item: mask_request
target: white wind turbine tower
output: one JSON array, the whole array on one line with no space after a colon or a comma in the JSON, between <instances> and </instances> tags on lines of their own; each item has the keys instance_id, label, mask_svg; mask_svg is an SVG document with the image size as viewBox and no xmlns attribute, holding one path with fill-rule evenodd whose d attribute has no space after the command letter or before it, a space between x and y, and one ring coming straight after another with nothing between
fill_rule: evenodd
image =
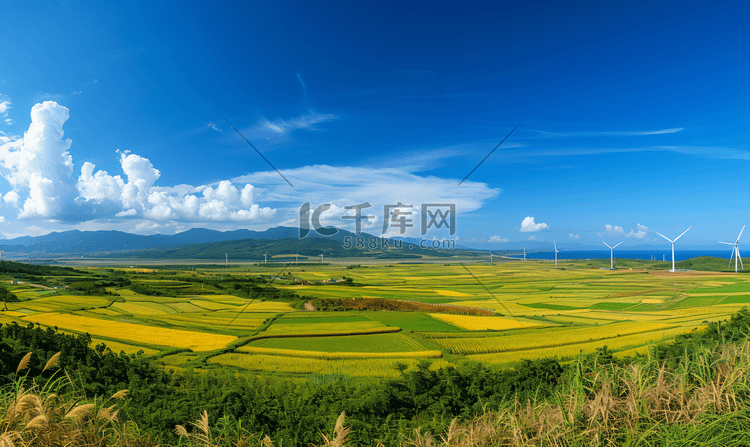
<instances>
[{"instance_id":1,"label":"white wind turbine tower","mask_svg":"<svg viewBox=\"0 0 750 447\"><path fill-rule=\"evenodd\" d=\"M553 241L555 252L555 266L557 266L557 253L559 252L556 247L556 243L557 242Z\"/></svg>"},{"instance_id":2,"label":"white wind turbine tower","mask_svg":"<svg viewBox=\"0 0 750 447\"><path fill-rule=\"evenodd\" d=\"M491 250L489 251L490 257L490 264L494 263L493 262L493 256L491 252Z\"/></svg>"},{"instance_id":3,"label":"white wind turbine tower","mask_svg":"<svg viewBox=\"0 0 750 447\"><path fill-rule=\"evenodd\" d=\"M669 271L674 273L675 269L674 246L674 243L688 231L693 227L691 226L686 230L679 236L673 240L668 239L668 238L661 234L657 232L656 233L662 237L672 243L672 269Z\"/></svg>"},{"instance_id":4,"label":"white wind turbine tower","mask_svg":"<svg viewBox=\"0 0 750 447\"><path fill-rule=\"evenodd\" d=\"M264 254L264 264L267 263L267 256L268 252Z\"/></svg>"},{"instance_id":5,"label":"white wind turbine tower","mask_svg":"<svg viewBox=\"0 0 750 447\"><path fill-rule=\"evenodd\" d=\"M719 242L722 244L729 245L733 245L732 255L730 256L729 265L731 265L732 256L735 260L735 273L737 273L738 269L737 261L739 260L741 266L744 271L744 265L742 265L742 260L739 251L739 241L742 234L744 230L745 226L743 226L739 235L735 242L736 243Z\"/></svg>"},{"instance_id":6,"label":"white wind turbine tower","mask_svg":"<svg viewBox=\"0 0 750 447\"><path fill-rule=\"evenodd\" d=\"M613 263L613 252L614 248L615 248L623 243L624 241L617 244L613 246L609 246L606 242L602 241L611 251L611 265L610 270L614 270Z\"/></svg>"},{"instance_id":7,"label":"white wind turbine tower","mask_svg":"<svg viewBox=\"0 0 750 447\"><path fill-rule=\"evenodd\" d=\"M524 251L523 260L526 261L526 251L524 246Z\"/></svg>"}]
</instances>

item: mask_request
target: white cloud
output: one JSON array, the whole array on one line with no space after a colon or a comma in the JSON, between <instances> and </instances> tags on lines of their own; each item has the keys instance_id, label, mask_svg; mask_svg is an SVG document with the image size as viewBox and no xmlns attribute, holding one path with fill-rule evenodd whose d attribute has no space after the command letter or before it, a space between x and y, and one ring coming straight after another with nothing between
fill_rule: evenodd
<instances>
[{"instance_id":1,"label":"white cloud","mask_svg":"<svg viewBox=\"0 0 750 447\"><path fill-rule=\"evenodd\" d=\"M6 118L5 121L6 124L9 125L9 126L14 124L14 121L12 119L8 118Z\"/></svg>"},{"instance_id":2,"label":"white cloud","mask_svg":"<svg viewBox=\"0 0 750 447\"><path fill-rule=\"evenodd\" d=\"M489 242L496 243L500 243L509 242L510 240L506 238L502 238L498 235L494 235L496 236L492 236L489 238Z\"/></svg>"},{"instance_id":3,"label":"white cloud","mask_svg":"<svg viewBox=\"0 0 750 447\"><path fill-rule=\"evenodd\" d=\"M52 101L47 101L33 107L31 113L32 123L22 139L5 143L0 148L0 167L3 177L7 179L15 192L27 196L18 218L51 218L62 212L67 204L71 202L76 196L75 184L71 176L73 169L73 161L68 151L72 140L62 140L64 133L62 129L63 124L69 117L68 109Z\"/></svg>"},{"instance_id":4,"label":"white cloud","mask_svg":"<svg viewBox=\"0 0 750 447\"><path fill-rule=\"evenodd\" d=\"M333 114L322 114L310 111L312 112L293 119L288 120L278 119L271 121L262 117L259 123L259 128L279 134L285 134L297 129L314 129L313 125L332 120L337 119L337 116Z\"/></svg>"},{"instance_id":5,"label":"white cloud","mask_svg":"<svg viewBox=\"0 0 750 447\"><path fill-rule=\"evenodd\" d=\"M581 238L581 236L573 233L569 233L569 239L580 240Z\"/></svg>"},{"instance_id":6,"label":"white cloud","mask_svg":"<svg viewBox=\"0 0 750 447\"><path fill-rule=\"evenodd\" d=\"M552 132L529 129L527 130L549 136L568 137L588 137L611 136L643 136L654 135L671 134L680 132L685 129L681 127L679 128L672 128L657 130L635 131L603 131L581 132Z\"/></svg>"},{"instance_id":7,"label":"white cloud","mask_svg":"<svg viewBox=\"0 0 750 447\"><path fill-rule=\"evenodd\" d=\"M219 128L218 128L216 124L212 122L206 122L205 125L216 131L221 132L223 131Z\"/></svg>"},{"instance_id":8,"label":"white cloud","mask_svg":"<svg viewBox=\"0 0 750 447\"><path fill-rule=\"evenodd\" d=\"M545 223L535 223L535 217L528 216L522 221L521 225L520 232L535 232L547 229L550 227Z\"/></svg>"},{"instance_id":9,"label":"white cloud","mask_svg":"<svg viewBox=\"0 0 750 447\"><path fill-rule=\"evenodd\" d=\"M8 116L8 110L11 108L12 104L9 100L2 100L4 101L0 101L0 114L3 114L4 118Z\"/></svg>"},{"instance_id":10,"label":"white cloud","mask_svg":"<svg viewBox=\"0 0 750 447\"><path fill-rule=\"evenodd\" d=\"M535 241L537 240L536 235L533 235L526 239L529 241Z\"/></svg>"},{"instance_id":11,"label":"white cloud","mask_svg":"<svg viewBox=\"0 0 750 447\"><path fill-rule=\"evenodd\" d=\"M8 205L10 205L17 208L20 197L16 192L11 190L3 197L4 202Z\"/></svg>"},{"instance_id":12,"label":"white cloud","mask_svg":"<svg viewBox=\"0 0 750 447\"><path fill-rule=\"evenodd\" d=\"M605 228L606 232L612 235L621 235L625 233L625 232L622 227L619 226L605 225Z\"/></svg>"},{"instance_id":13,"label":"white cloud","mask_svg":"<svg viewBox=\"0 0 750 447\"><path fill-rule=\"evenodd\" d=\"M630 232L626 235L626 237L631 238L643 239L646 235L649 229L649 228L645 226L638 223L636 228L639 230L636 232L631 228Z\"/></svg>"},{"instance_id":14,"label":"white cloud","mask_svg":"<svg viewBox=\"0 0 750 447\"><path fill-rule=\"evenodd\" d=\"M232 179L234 183L262 184L269 189L262 194L264 199L288 203L284 222L293 217L294 226L298 224L299 208L304 202L310 202L312 209L326 203L331 204L331 209L321 215L321 222L354 231L354 221L340 219L345 212L352 214L354 210L345 210L344 206L351 206L368 202L371 206L362 210L362 215L373 215L373 219L362 221L362 227L377 230L374 234L380 235L383 226L384 206L401 203L413 206L416 213L410 216L413 227L409 227L404 236L420 237L421 222L420 209L421 204L455 204L457 232L461 230L461 215L481 208L486 201L497 196L501 190L490 188L484 183L466 181L457 189L458 179L416 175L405 170L393 168L316 165L281 171L283 175L291 180L295 186L292 190L277 173L269 170L250 174ZM398 228L389 226L385 236L401 236ZM445 226L438 231L445 231Z\"/></svg>"},{"instance_id":15,"label":"white cloud","mask_svg":"<svg viewBox=\"0 0 750 447\"><path fill-rule=\"evenodd\" d=\"M148 159L126 151L120 154L120 161L123 171L127 177L127 183L119 175L111 176L105 170L92 174L95 166L88 162L83 165L78 182L79 197L85 202L100 204L106 201L119 203L122 209L115 217L132 217L140 215L149 219L161 221L171 219L196 221L245 221L271 218L276 210L253 203L254 187L246 183L241 191L228 180L221 181L216 187L181 185L170 188L153 186L161 175Z\"/></svg>"}]
</instances>

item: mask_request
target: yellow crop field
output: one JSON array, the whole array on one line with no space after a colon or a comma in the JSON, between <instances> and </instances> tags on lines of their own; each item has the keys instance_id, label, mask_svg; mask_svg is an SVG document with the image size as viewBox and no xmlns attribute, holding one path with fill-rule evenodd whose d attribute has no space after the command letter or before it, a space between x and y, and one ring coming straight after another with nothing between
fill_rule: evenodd
<instances>
[{"instance_id":1,"label":"yellow crop field","mask_svg":"<svg viewBox=\"0 0 750 447\"><path fill-rule=\"evenodd\" d=\"M240 309L240 307L231 304L223 303L215 301L201 300L191 300L190 303L203 309L210 310L219 310L236 309Z\"/></svg>"},{"instance_id":2,"label":"yellow crop field","mask_svg":"<svg viewBox=\"0 0 750 447\"><path fill-rule=\"evenodd\" d=\"M458 297L462 297L471 296L471 295L464 293L456 291L451 290L447 290L433 289L436 293L443 296Z\"/></svg>"},{"instance_id":3,"label":"yellow crop field","mask_svg":"<svg viewBox=\"0 0 750 447\"><path fill-rule=\"evenodd\" d=\"M188 302L178 302L176 303L164 303L169 307L181 313L186 312L199 312L205 310L201 308Z\"/></svg>"},{"instance_id":4,"label":"yellow crop field","mask_svg":"<svg viewBox=\"0 0 750 447\"><path fill-rule=\"evenodd\" d=\"M505 336L460 338L456 337L446 338L436 338L431 341L441 347L448 349L453 353L465 355L517 351L539 351L554 347L595 342L606 345L610 339L617 339L628 335L650 333L660 334L664 331L676 329L678 333L685 329L676 326L659 323L639 323L624 322L600 326L589 327L555 328L541 329L537 332L518 334L512 334Z\"/></svg>"},{"instance_id":5,"label":"yellow crop field","mask_svg":"<svg viewBox=\"0 0 750 447\"><path fill-rule=\"evenodd\" d=\"M390 359L369 359L365 361L358 359L344 359L332 360L292 357L287 357L271 355L236 353L229 353L209 358L207 362L250 370L277 373L310 374L314 373L323 374L341 374L353 376L397 377L401 375L396 368L396 363L402 363L413 369L418 359L412 358ZM436 369L452 365L444 360L434 360L430 369Z\"/></svg>"},{"instance_id":6,"label":"yellow crop field","mask_svg":"<svg viewBox=\"0 0 750 447\"><path fill-rule=\"evenodd\" d=\"M600 340L596 341L537 349L486 354L467 355L470 359L482 362L500 364L505 364L519 361L523 359L536 359L554 357L560 359L573 358L582 353L590 353L605 345L612 350L622 350L657 342L685 332L685 328L673 328L668 330L649 332L614 338L604 341Z\"/></svg>"},{"instance_id":7,"label":"yellow crop field","mask_svg":"<svg viewBox=\"0 0 750 447\"><path fill-rule=\"evenodd\" d=\"M92 308L105 307L109 305L112 301L111 299L98 297L67 295L44 297L18 303L11 303L7 306L12 309L17 306L36 311L45 312L76 310L80 310Z\"/></svg>"},{"instance_id":8,"label":"yellow crop field","mask_svg":"<svg viewBox=\"0 0 750 447\"><path fill-rule=\"evenodd\" d=\"M539 324L528 321L510 319L508 318L488 316L472 316L448 314L439 314L431 313L429 315L435 318L468 330L504 330L536 326Z\"/></svg>"},{"instance_id":9,"label":"yellow crop field","mask_svg":"<svg viewBox=\"0 0 750 447\"><path fill-rule=\"evenodd\" d=\"M51 327L55 326L69 330L88 333L94 336L103 336L125 341L130 341L152 345L190 349L196 351L208 351L222 348L238 338L233 336L148 326L93 318L76 315L53 313L23 317L24 320L42 324Z\"/></svg>"},{"instance_id":10,"label":"yellow crop field","mask_svg":"<svg viewBox=\"0 0 750 447\"><path fill-rule=\"evenodd\" d=\"M105 308L100 308L90 309L87 311L95 314L113 316L122 315L122 312L119 312L109 307Z\"/></svg>"},{"instance_id":11,"label":"yellow crop field","mask_svg":"<svg viewBox=\"0 0 750 447\"><path fill-rule=\"evenodd\" d=\"M200 298L210 301L235 305L239 305L246 304L249 300L232 295L200 295Z\"/></svg>"},{"instance_id":12,"label":"yellow crop field","mask_svg":"<svg viewBox=\"0 0 750 447\"><path fill-rule=\"evenodd\" d=\"M236 307L239 309L244 309L243 312L275 312L279 313L284 312L291 312L296 310L289 305L290 304L284 302L264 301L258 301L250 303L249 305L240 305Z\"/></svg>"},{"instance_id":13,"label":"yellow crop field","mask_svg":"<svg viewBox=\"0 0 750 447\"><path fill-rule=\"evenodd\" d=\"M442 357L441 351L430 350L422 351L400 352L334 352L306 351L282 349L263 348L251 346L244 346L237 349L237 351L255 354L272 355L280 356L330 360L337 359L359 359L382 358L438 358Z\"/></svg>"},{"instance_id":14,"label":"yellow crop field","mask_svg":"<svg viewBox=\"0 0 750 447\"><path fill-rule=\"evenodd\" d=\"M167 312L164 310L145 305L141 303L133 302L118 302L113 304L110 307L121 310L125 312L130 314L151 315L165 315L169 313L174 313L175 312L166 306L162 305L162 306L167 309L171 312Z\"/></svg>"}]
</instances>

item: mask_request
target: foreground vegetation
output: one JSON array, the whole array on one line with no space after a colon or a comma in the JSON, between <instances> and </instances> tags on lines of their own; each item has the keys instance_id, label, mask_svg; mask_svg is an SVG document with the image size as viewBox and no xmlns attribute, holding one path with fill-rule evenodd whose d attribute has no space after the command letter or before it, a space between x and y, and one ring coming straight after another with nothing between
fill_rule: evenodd
<instances>
[{"instance_id":1,"label":"foreground vegetation","mask_svg":"<svg viewBox=\"0 0 750 447\"><path fill-rule=\"evenodd\" d=\"M209 376L193 373L167 373L140 356L117 355L101 346L88 349L88 339L31 327L3 326L0 346L4 383L0 388L0 441L4 446L165 445L243 446L298 445L477 445L589 445L747 445L750 440L750 377L745 373L750 367L750 311L743 309L726 322L715 323L652 349L648 357L617 359L605 348L564 365L553 360L525 361L510 370L494 370L475 364L431 370L428 360L420 362L415 369L402 368L400 377L383 382L352 382L342 377L282 384L223 375ZM58 354L42 355L58 348ZM18 367L9 367L16 358Z\"/></svg>"}]
</instances>

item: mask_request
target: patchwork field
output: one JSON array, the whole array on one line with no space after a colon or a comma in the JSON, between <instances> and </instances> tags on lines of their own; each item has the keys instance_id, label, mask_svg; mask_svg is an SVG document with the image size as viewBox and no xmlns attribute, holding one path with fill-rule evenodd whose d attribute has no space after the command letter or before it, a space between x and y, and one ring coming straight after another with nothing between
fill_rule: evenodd
<instances>
[{"instance_id":1,"label":"patchwork field","mask_svg":"<svg viewBox=\"0 0 750 447\"><path fill-rule=\"evenodd\" d=\"M269 283L276 272L261 265L163 270L158 268L108 269L86 269L104 283L98 294L78 295L70 291L21 284L7 287L19 298L0 314L0 323L37 324L68 332L91 334L95 343L106 343L112 350L161 356L166 365L207 368L230 367L255 373L371 375L385 377L398 375L397 365L413 366L418 359L430 359L434 366L452 364L465 359L503 365L526 359L549 357L567 360L605 346L623 356L647 352L649 346L701 326L705 322L725 319L750 302L750 277L725 273L669 272L643 269L603 270L585 267L582 262L563 261L557 269L550 262L530 261L489 264L467 264L470 274L460 264L382 264L350 267L332 264L288 266L282 278ZM360 298L377 298L367 302L394 303L393 310L353 309L344 305ZM351 285L322 283L321 280L351 278ZM459 314L464 308L484 309L482 316ZM106 279L110 277L130 279L127 287ZM65 283L65 277L54 277L58 283ZM414 311L404 311L408 303Z\"/></svg>"}]
</instances>

